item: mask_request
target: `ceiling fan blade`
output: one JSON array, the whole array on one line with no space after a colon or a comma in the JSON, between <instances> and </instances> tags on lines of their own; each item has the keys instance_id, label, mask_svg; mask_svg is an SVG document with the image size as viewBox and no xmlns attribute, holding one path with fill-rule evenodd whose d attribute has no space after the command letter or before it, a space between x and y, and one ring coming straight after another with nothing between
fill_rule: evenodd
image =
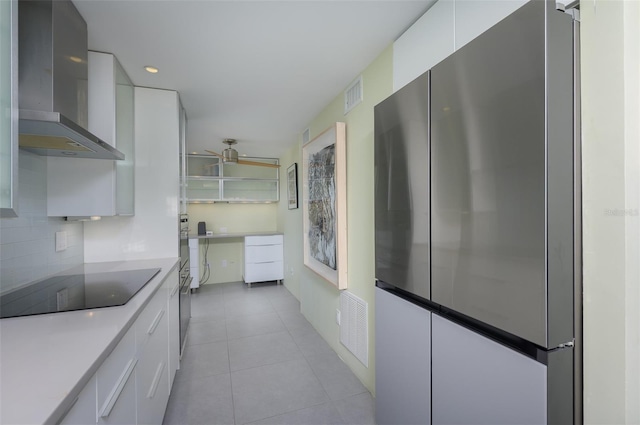
<instances>
[{"instance_id":1,"label":"ceiling fan blade","mask_svg":"<svg viewBox=\"0 0 640 425\"><path fill-rule=\"evenodd\" d=\"M237 163L243 165L259 166L275 168L280 168L280 165L260 162L254 161L250 161L238 159Z\"/></svg>"},{"instance_id":2,"label":"ceiling fan blade","mask_svg":"<svg viewBox=\"0 0 640 425\"><path fill-rule=\"evenodd\" d=\"M207 152L219 157L219 158L223 159L223 156L222 155L215 152L208 150L204 150Z\"/></svg>"}]
</instances>

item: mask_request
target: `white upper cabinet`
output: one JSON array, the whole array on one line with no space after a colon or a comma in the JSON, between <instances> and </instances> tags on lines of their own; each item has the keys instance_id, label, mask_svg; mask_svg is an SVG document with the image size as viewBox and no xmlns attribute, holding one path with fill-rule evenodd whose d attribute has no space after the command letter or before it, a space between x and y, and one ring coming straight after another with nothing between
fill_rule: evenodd
<instances>
[{"instance_id":1,"label":"white upper cabinet","mask_svg":"<svg viewBox=\"0 0 640 425\"><path fill-rule=\"evenodd\" d=\"M48 216L129 216L134 214L134 171L135 157L134 134L134 86L114 55L106 53L89 52L89 79L88 83L89 131L125 154L125 159L117 161L51 157L47 158L48 164Z\"/></svg>"},{"instance_id":2,"label":"white upper cabinet","mask_svg":"<svg viewBox=\"0 0 640 425\"><path fill-rule=\"evenodd\" d=\"M395 92L437 64L460 48L503 19L527 2L527 0L439 0L403 34L393 44L393 88Z\"/></svg>"},{"instance_id":3,"label":"white upper cabinet","mask_svg":"<svg viewBox=\"0 0 640 425\"><path fill-rule=\"evenodd\" d=\"M509 15L528 1L526 0L455 0L455 50L459 49Z\"/></svg>"},{"instance_id":4,"label":"white upper cabinet","mask_svg":"<svg viewBox=\"0 0 640 425\"><path fill-rule=\"evenodd\" d=\"M239 202L271 203L279 201L279 169L274 167L224 163L216 156L187 154L186 199L188 203ZM242 159L273 165L279 165L279 160L275 158L243 158Z\"/></svg>"},{"instance_id":5,"label":"white upper cabinet","mask_svg":"<svg viewBox=\"0 0 640 425\"><path fill-rule=\"evenodd\" d=\"M0 1L0 217L15 217L17 206L18 147L18 109L17 88L18 84L17 63L18 59L17 44L17 0Z\"/></svg>"},{"instance_id":6,"label":"white upper cabinet","mask_svg":"<svg viewBox=\"0 0 640 425\"><path fill-rule=\"evenodd\" d=\"M454 0L441 0L436 3L420 18L393 44L393 88L394 92L398 90L453 53L455 48L454 31Z\"/></svg>"}]
</instances>

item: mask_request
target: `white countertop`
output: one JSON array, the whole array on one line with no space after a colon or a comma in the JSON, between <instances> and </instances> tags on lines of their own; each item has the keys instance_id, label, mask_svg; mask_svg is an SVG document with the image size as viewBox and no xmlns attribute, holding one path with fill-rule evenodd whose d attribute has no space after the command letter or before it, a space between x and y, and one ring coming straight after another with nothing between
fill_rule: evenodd
<instances>
[{"instance_id":1,"label":"white countertop","mask_svg":"<svg viewBox=\"0 0 640 425\"><path fill-rule=\"evenodd\" d=\"M273 231L271 232L250 232L228 233L215 233L211 235L205 235L191 234L187 237L190 239L207 239L230 238L243 238L249 236L263 236L282 235L282 232L277 232Z\"/></svg>"},{"instance_id":2,"label":"white countertop","mask_svg":"<svg viewBox=\"0 0 640 425\"><path fill-rule=\"evenodd\" d=\"M0 319L0 424L31 424L54 423L59 420L104 360L112 351L171 270L178 265L178 258L84 264L84 269L88 272L118 271L149 268L161 268L160 272L126 304L122 306L21 317Z\"/></svg>"}]
</instances>

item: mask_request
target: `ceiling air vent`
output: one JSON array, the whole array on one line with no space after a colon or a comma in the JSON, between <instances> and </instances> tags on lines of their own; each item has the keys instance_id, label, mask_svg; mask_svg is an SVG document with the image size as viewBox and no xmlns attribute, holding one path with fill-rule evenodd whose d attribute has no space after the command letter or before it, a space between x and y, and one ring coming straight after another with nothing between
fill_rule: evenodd
<instances>
[{"instance_id":1,"label":"ceiling air vent","mask_svg":"<svg viewBox=\"0 0 640 425\"><path fill-rule=\"evenodd\" d=\"M356 106L361 103L363 99L362 76L360 76L348 86L344 93L344 113L345 115L350 111Z\"/></svg>"},{"instance_id":2,"label":"ceiling air vent","mask_svg":"<svg viewBox=\"0 0 640 425\"><path fill-rule=\"evenodd\" d=\"M306 129L305 129L302 135L302 140L303 144L304 144L310 141L310 129L308 128Z\"/></svg>"}]
</instances>

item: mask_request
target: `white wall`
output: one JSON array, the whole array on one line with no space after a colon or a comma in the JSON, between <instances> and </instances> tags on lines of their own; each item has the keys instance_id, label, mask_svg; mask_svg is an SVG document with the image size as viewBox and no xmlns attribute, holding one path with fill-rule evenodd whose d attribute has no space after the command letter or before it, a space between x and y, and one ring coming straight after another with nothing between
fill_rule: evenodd
<instances>
[{"instance_id":1,"label":"white wall","mask_svg":"<svg viewBox=\"0 0 640 425\"><path fill-rule=\"evenodd\" d=\"M0 218L0 292L4 292L83 263L83 228L80 222L66 222L60 218L47 218L47 157L36 155L20 149L19 156L19 179L18 198L19 216L15 218ZM55 234L59 231L67 231L68 249L59 252L55 252Z\"/></svg>"},{"instance_id":2,"label":"white wall","mask_svg":"<svg viewBox=\"0 0 640 425\"><path fill-rule=\"evenodd\" d=\"M639 282L640 240L639 140L640 94L640 3L636 1L606 1L582 0L581 5L582 135L583 141L584 347L584 400L585 424L640 424L640 286Z\"/></svg>"},{"instance_id":3,"label":"white wall","mask_svg":"<svg viewBox=\"0 0 640 425\"><path fill-rule=\"evenodd\" d=\"M178 226L179 186L179 102L178 93L174 91L135 87L135 217L106 218L96 222L86 222L84 230L85 240L85 262L96 262L175 257L179 257Z\"/></svg>"}]
</instances>

